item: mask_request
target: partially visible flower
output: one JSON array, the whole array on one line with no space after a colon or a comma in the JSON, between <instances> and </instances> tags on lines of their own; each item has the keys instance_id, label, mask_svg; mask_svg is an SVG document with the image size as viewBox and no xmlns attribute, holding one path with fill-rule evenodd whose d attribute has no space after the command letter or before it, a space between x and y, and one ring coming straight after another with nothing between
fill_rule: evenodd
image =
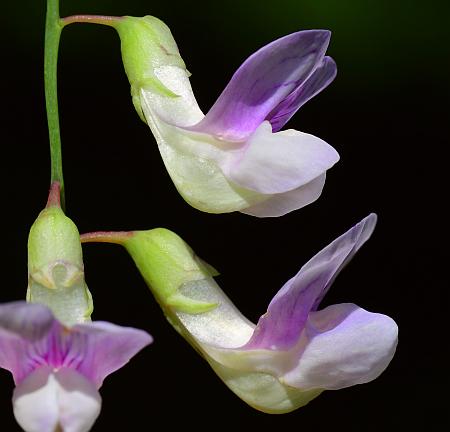
<instances>
[{"instance_id":1,"label":"partially visible flower","mask_svg":"<svg viewBox=\"0 0 450 432\"><path fill-rule=\"evenodd\" d=\"M84 432L90 429L100 412L101 398L98 392L106 376L122 367L138 352L152 341L151 336L143 331L99 321L87 324L80 324L67 328L57 321L49 309L43 305L15 302L0 305L0 367L8 370L12 373L16 386L13 396L13 408L16 419L25 432L53 432L57 430L64 432Z\"/></svg>"},{"instance_id":2,"label":"partially visible flower","mask_svg":"<svg viewBox=\"0 0 450 432\"><path fill-rule=\"evenodd\" d=\"M338 161L339 156L333 148L317 137L294 130L279 131L301 106L327 86L336 76L336 66L333 60L325 55L331 32L324 30L307 30L288 35L265 46L248 58L236 72L223 92L205 117L196 101L188 79L189 75L168 27L155 17L147 16L142 18L124 17L113 24L121 36L123 61L132 88L133 102L142 119L147 122L156 138L164 163L178 191L189 204L200 210L213 213L238 211L260 217L279 216L309 204L320 196L325 180L325 172Z\"/></svg>"},{"instance_id":3,"label":"partially visible flower","mask_svg":"<svg viewBox=\"0 0 450 432\"><path fill-rule=\"evenodd\" d=\"M53 182L51 187L46 208L42 210L30 229L28 240L28 281L27 298L29 302L43 304L50 308L57 319L67 326L78 323L89 322L93 307L92 297L84 278L84 267L79 232L73 221L65 215L60 206L60 187L58 182Z\"/></svg>"},{"instance_id":4,"label":"partially visible flower","mask_svg":"<svg viewBox=\"0 0 450 432\"><path fill-rule=\"evenodd\" d=\"M388 316L369 312L351 303L337 304L319 310L320 303L338 274L372 233L376 222L376 216L372 214L334 241L310 260L300 271L281 288L256 326L244 317L212 279L215 271L198 259L184 242L172 232L160 229L134 233L122 239L122 243L128 250L172 325L184 337L199 351L229 388L254 408L270 413L288 412L304 405L325 390L339 389L373 380L387 367L395 352L398 332L396 323Z\"/></svg>"}]
</instances>

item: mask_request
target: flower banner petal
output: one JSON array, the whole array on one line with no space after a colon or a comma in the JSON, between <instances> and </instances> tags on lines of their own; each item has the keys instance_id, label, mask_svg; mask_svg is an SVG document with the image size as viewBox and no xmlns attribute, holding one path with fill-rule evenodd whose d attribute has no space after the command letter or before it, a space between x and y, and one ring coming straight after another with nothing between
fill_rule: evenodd
<instances>
[{"instance_id":1,"label":"flower banner petal","mask_svg":"<svg viewBox=\"0 0 450 432\"><path fill-rule=\"evenodd\" d=\"M301 268L299 272L282 287L269 304L267 312L261 317L250 340L245 349L255 349L288 350L296 344L304 328L310 312L321 300L331 284L344 266L352 257L373 232L376 222L376 214L371 214L334 241L315 256Z\"/></svg>"},{"instance_id":2,"label":"flower banner petal","mask_svg":"<svg viewBox=\"0 0 450 432\"><path fill-rule=\"evenodd\" d=\"M305 81L322 61L330 39L330 32L326 30L305 30L283 37L263 47L247 59L235 73L229 83L206 116L194 129L232 140L242 140L253 132L273 109L281 102L295 89Z\"/></svg>"},{"instance_id":3,"label":"flower banner petal","mask_svg":"<svg viewBox=\"0 0 450 432\"><path fill-rule=\"evenodd\" d=\"M124 327L105 322L98 321L88 324L81 324L73 327L73 331L79 333L82 337L73 342L74 346L71 348L75 351L79 351L82 358L77 370L90 379L98 387L100 387L105 377L124 366L135 355L143 348L152 342L152 337L144 331L129 327ZM82 345L76 346L78 340Z\"/></svg>"},{"instance_id":4,"label":"flower banner petal","mask_svg":"<svg viewBox=\"0 0 450 432\"><path fill-rule=\"evenodd\" d=\"M31 357L29 347L33 344L39 344L47 338L48 334L52 331L54 324L54 318L49 309L44 306L37 304L28 304L22 301L0 304L0 367L10 371L16 384L34 368L37 362Z\"/></svg>"}]
</instances>

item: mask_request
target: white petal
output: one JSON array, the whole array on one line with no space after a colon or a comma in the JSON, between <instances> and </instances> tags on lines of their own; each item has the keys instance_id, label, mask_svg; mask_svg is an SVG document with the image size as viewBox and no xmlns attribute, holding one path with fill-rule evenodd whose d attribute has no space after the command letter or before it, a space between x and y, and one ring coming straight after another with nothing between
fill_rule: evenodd
<instances>
[{"instance_id":1,"label":"white petal","mask_svg":"<svg viewBox=\"0 0 450 432\"><path fill-rule=\"evenodd\" d=\"M339 159L338 153L324 141L312 135L293 130L289 130L273 133L269 122L264 121L249 139L243 152L220 164L228 179L245 188L266 194L280 193L296 189L318 177L335 164Z\"/></svg>"},{"instance_id":2,"label":"white petal","mask_svg":"<svg viewBox=\"0 0 450 432\"><path fill-rule=\"evenodd\" d=\"M301 208L317 200L321 194L325 183L326 175L325 173L306 184L288 192L269 195L267 199L258 203L241 210L239 211L242 213L258 217L275 217L282 216L290 212Z\"/></svg>"},{"instance_id":3,"label":"white petal","mask_svg":"<svg viewBox=\"0 0 450 432\"><path fill-rule=\"evenodd\" d=\"M42 367L32 373L16 387L13 397L13 404L14 414L19 425L27 432L54 432L58 425L64 432L89 432L100 412L101 406L101 398L93 384L75 370L65 368L55 371L48 367Z\"/></svg>"},{"instance_id":4,"label":"white petal","mask_svg":"<svg viewBox=\"0 0 450 432\"><path fill-rule=\"evenodd\" d=\"M297 366L282 377L282 381L288 385L304 389L337 389L368 382L379 376L388 365L395 353L398 331L396 323L389 317L381 314L371 313L353 304L338 304L310 314L303 340L300 344L299 361Z\"/></svg>"}]
</instances>

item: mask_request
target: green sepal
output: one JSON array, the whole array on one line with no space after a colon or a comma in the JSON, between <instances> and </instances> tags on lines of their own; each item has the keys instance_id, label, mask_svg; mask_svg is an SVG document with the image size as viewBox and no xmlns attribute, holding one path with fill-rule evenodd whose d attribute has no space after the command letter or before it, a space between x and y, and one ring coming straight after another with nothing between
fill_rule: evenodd
<instances>
[{"instance_id":1,"label":"green sepal","mask_svg":"<svg viewBox=\"0 0 450 432\"><path fill-rule=\"evenodd\" d=\"M30 274L43 270L48 264L58 261L69 263L73 266L83 268L82 252L79 233L77 227L69 218L65 216L61 208L57 206L53 206L44 209L39 215L30 230L28 241L28 269Z\"/></svg>"},{"instance_id":2,"label":"green sepal","mask_svg":"<svg viewBox=\"0 0 450 432\"><path fill-rule=\"evenodd\" d=\"M114 26L120 35L122 56L125 70L131 85L131 93L135 108L140 117L144 120L139 97L139 92L143 89L171 98L178 97L159 80L155 73L156 69L162 66L176 66L186 70L185 64L179 53L178 48L169 28L160 20L152 16L138 17L127 16L116 22Z\"/></svg>"},{"instance_id":3,"label":"green sepal","mask_svg":"<svg viewBox=\"0 0 450 432\"><path fill-rule=\"evenodd\" d=\"M164 309L169 308L180 312L193 313L203 313L214 309L218 304L191 299L182 294L180 290L186 283L208 278L217 273L213 268L198 258L187 244L176 234L166 229L159 228L147 231L137 231L131 236L125 240L123 244L133 259L136 265L158 301Z\"/></svg>"},{"instance_id":4,"label":"green sepal","mask_svg":"<svg viewBox=\"0 0 450 432\"><path fill-rule=\"evenodd\" d=\"M46 208L40 213L30 230L28 241L28 278L27 301L46 305L62 323L69 326L78 323L88 321L93 310L92 298L84 279L84 271L80 238L77 227L64 213L58 204Z\"/></svg>"}]
</instances>

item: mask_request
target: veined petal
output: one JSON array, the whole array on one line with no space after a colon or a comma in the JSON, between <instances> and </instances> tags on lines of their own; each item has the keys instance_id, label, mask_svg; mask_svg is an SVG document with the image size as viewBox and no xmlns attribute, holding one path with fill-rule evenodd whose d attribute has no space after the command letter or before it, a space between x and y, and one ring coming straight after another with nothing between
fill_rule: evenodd
<instances>
[{"instance_id":1,"label":"veined petal","mask_svg":"<svg viewBox=\"0 0 450 432\"><path fill-rule=\"evenodd\" d=\"M306 339L304 349L299 356L298 366L282 377L282 381L290 386L306 389L338 389L371 381L380 375L388 365L394 355L397 343L398 329L396 323L389 317L381 314L371 313L353 304L338 304L310 314L304 333Z\"/></svg>"},{"instance_id":2,"label":"veined petal","mask_svg":"<svg viewBox=\"0 0 450 432\"><path fill-rule=\"evenodd\" d=\"M279 131L296 112L299 108L329 85L335 78L337 71L336 65L334 61L331 57L326 56L318 68L314 71L310 77L270 112L266 118L272 125L273 132Z\"/></svg>"},{"instance_id":3,"label":"veined petal","mask_svg":"<svg viewBox=\"0 0 450 432\"><path fill-rule=\"evenodd\" d=\"M152 341L151 336L144 331L103 322L76 325L70 328L63 327L45 306L23 302L8 303L0 306L0 367L11 371L17 385L35 369L45 365L55 368L67 367L76 370L92 381L96 386L100 387L105 377L121 367L141 349Z\"/></svg>"},{"instance_id":4,"label":"veined petal","mask_svg":"<svg viewBox=\"0 0 450 432\"><path fill-rule=\"evenodd\" d=\"M269 113L295 89L305 81L317 67L322 60L330 39L330 32L325 30L308 30L291 34L275 41L260 49L246 60L235 73L229 83L206 116L194 129L231 140L242 140L251 134L264 120Z\"/></svg>"},{"instance_id":5,"label":"veined petal","mask_svg":"<svg viewBox=\"0 0 450 432\"><path fill-rule=\"evenodd\" d=\"M239 211L242 213L258 217L275 217L282 216L290 212L303 207L317 200L321 194L325 183L326 175L325 173L312 180L308 183L290 191L282 193L270 195L267 199Z\"/></svg>"},{"instance_id":6,"label":"veined petal","mask_svg":"<svg viewBox=\"0 0 450 432\"><path fill-rule=\"evenodd\" d=\"M152 337L144 331L133 328L123 327L106 322L97 321L90 324L81 324L73 327L73 331L83 336L75 340L72 349L74 352L79 351L79 356L82 356L82 360L77 368L77 370L87 377L98 387L100 387L105 377L124 366L136 354L143 348L152 342ZM82 341L86 341L77 346L77 341Z\"/></svg>"},{"instance_id":7,"label":"veined petal","mask_svg":"<svg viewBox=\"0 0 450 432\"><path fill-rule=\"evenodd\" d=\"M0 367L10 371L12 374L15 382L17 383L32 370L38 365L41 364L39 355L33 358L33 350L29 350L31 346L39 347L53 330L55 321L53 316L49 309L39 304L29 304L21 301L3 304L0 304Z\"/></svg>"},{"instance_id":8,"label":"veined petal","mask_svg":"<svg viewBox=\"0 0 450 432\"><path fill-rule=\"evenodd\" d=\"M322 140L312 135L292 130L288 130L272 134L270 122L263 122L249 139L244 149L234 153L230 153L229 158L220 162L222 169L228 178L240 186L264 194L273 194L285 192L296 189L308 183L321 175L339 160L339 155L332 147Z\"/></svg>"},{"instance_id":9,"label":"veined petal","mask_svg":"<svg viewBox=\"0 0 450 432\"><path fill-rule=\"evenodd\" d=\"M338 238L316 255L306 264L301 268L299 272L282 287L272 300L266 313L261 317L253 334L246 347L248 349L259 349L288 350L296 344L304 328L310 312L316 308L334 280L344 266L371 235L376 223L376 214L371 214L344 234Z\"/></svg>"},{"instance_id":10,"label":"veined petal","mask_svg":"<svg viewBox=\"0 0 450 432\"><path fill-rule=\"evenodd\" d=\"M58 426L65 432L86 432L90 430L100 412L101 406L101 398L95 386L81 374L71 369L64 368L56 370L50 367L42 367L33 372L16 387L13 397L13 404L14 414L19 425L27 432L54 432Z\"/></svg>"}]
</instances>

